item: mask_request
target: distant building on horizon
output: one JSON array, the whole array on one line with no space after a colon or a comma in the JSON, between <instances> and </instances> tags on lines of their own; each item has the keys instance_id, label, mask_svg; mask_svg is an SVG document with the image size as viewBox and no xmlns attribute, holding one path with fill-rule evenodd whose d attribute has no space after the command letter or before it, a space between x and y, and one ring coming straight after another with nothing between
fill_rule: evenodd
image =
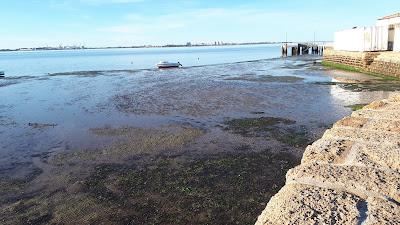
<instances>
[{"instance_id":1,"label":"distant building on horizon","mask_svg":"<svg viewBox=\"0 0 400 225\"><path fill-rule=\"evenodd\" d=\"M376 24L374 26L366 27L355 27L351 29L335 32L334 39L334 50L343 51L356 51L360 52L377 51L393 51L400 52L400 13L396 13L388 16L383 17L377 20Z\"/></svg>"}]
</instances>

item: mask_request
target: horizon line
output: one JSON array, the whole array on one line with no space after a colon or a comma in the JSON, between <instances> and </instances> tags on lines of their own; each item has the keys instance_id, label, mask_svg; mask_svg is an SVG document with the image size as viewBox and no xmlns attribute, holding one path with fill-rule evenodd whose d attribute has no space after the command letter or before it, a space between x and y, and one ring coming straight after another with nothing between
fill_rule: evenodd
<instances>
[{"instance_id":1,"label":"horizon line","mask_svg":"<svg viewBox=\"0 0 400 225\"><path fill-rule=\"evenodd\" d=\"M143 45L121 46L96 46L98 47L92 46L88 47L84 45L60 45L56 47L54 46L48 46L28 47L10 48L6 48L0 49L1 52L8 51L30 51L53 50L66 50L99 49L110 49L133 48L164 48L171 47L169 48L178 47L209 47L216 46L214 47L222 46L245 45L277 44L292 43L309 43L313 42L322 43L328 43L333 41L272 41L250 42L220 42L216 41L215 43L205 43L207 42L195 43L187 42L187 44L169 44L159 45L149 44Z\"/></svg>"}]
</instances>

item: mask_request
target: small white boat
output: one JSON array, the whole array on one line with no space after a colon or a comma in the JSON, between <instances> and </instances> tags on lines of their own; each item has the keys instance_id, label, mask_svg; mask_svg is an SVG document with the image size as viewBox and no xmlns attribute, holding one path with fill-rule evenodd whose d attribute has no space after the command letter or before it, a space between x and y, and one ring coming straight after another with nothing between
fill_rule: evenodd
<instances>
[{"instance_id":1,"label":"small white boat","mask_svg":"<svg viewBox=\"0 0 400 225\"><path fill-rule=\"evenodd\" d=\"M4 77L5 76L5 72L4 71L0 71L0 77Z\"/></svg>"},{"instance_id":2,"label":"small white boat","mask_svg":"<svg viewBox=\"0 0 400 225\"><path fill-rule=\"evenodd\" d=\"M157 64L155 65L159 68L178 68L182 66L183 65L179 62L175 63L172 62L162 61Z\"/></svg>"}]
</instances>

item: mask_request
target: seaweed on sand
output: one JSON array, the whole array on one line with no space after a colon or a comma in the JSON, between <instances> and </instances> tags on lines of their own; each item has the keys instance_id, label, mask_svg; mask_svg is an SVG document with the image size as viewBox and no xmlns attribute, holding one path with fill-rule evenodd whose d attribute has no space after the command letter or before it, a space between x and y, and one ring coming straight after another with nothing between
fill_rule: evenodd
<instances>
[{"instance_id":1,"label":"seaweed on sand","mask_svg":"<svg viewBox=\"0 0 400 225\"><path fill-rule=\"evenodd\" d=\"M251 118L235 119L229 120L225 122L226 127L225 130L248 137L254 136L259 137L270 137L275 139L282 143L286 144L290 146L298 148L302 147L306 147L310 142L306 128L303 126L295 126L295 121L288 119L283 118L267 117L262 117L258 118Z\"/></svg>"},{"instance_id":2,"label":"seaweed on sand","mask_svg":"<svg viewBox=\"0 0 400 225\"><path fill-rule=\"evenodd\" d=\"M352 105L345 106L345 107L350 108L353 110L351 111L356 111L361 109L368 104L356 104Z\"/></svg>"},{"instance_id":3,"label":"seaweed on sand","mask_svg":"<svg viewBox=\"0 0 400 225\"><path fill-rule=\"evenodd\" d=\"M123 210L131 210L128 218L132 223L141 224L145 223L152 224L253 224L257 216L271 196L277 192L284 183L284 175L288 169L297 164L297 159L290 154L282 153L276 154L266 151L257 153L230 154L226 153L198 159L193 159L177 164L174 158L160 157L151 164L141 168L107 164L98 166L93 174L85 183L85 190L93 196L115 204L121 205Z\"/></svg>"},{"instance_id":4,"label":"seaweed on sand","mask_svg":"<svg viewBox=\"0 0 400 225\"><path fill-rule=\"evenodd\" d=\"M242 75L242 76L226 78L225 80L240 81L259 82L270 82L289 83L293 83L298 82L304 80L304 78L293 76L280 76L264 75L260 76L252 75L253 76L247 75Z\"/></svg>"},{"instance_id":5,"label":"seaweed on sand","mask_svg":"<svg viewBox=\"0 0 400 225\"><path fill-rule=\"evenodd\" d=\"M256 134L265 132L270 131L272 127L277 125L280 124L293 124L296 122L289 119L282 118L268 117L260 117L258 118L251 118L235 119L229 120L225 122L226 128L226 130L231 131L237 134L242 134L240 135L248 136Z\"/></svg>"}]
</instances>

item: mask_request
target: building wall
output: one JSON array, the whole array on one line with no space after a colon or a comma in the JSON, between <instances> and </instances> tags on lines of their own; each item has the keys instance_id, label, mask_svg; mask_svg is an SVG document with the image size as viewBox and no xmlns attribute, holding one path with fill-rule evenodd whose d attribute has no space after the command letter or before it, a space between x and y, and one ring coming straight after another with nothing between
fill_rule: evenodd
<instances>
[{"instance_id":1,"label":"building wall","mask_svg":"<svg viewBox=\"0 0 400 225\"><path fill-rule=\"evenodd\" d=\"M389 28L388 26L374 26L372 27L364 27L346 30L335 33L334 38L334 50L341 51L356 51L360 52L373 51L384 51L388 50L388 46Z\"/></svg>"},{"instance_id":2,"label":"building wall","mask_svg":"<svg viewBox=\"0 0 400 225\"><path fill-rule=\"evenodd\" d=\"M364 28L355 28L357 29L346 30L335 32L334 37L334 49L338 51L364 51Z\"/></svg>"},{"instance_id":3,"label":"building wall","mask_svg":"<svg viewBox=\"0 0 400 225\"><path fill-rule=\"evenodd\" d=\"M389 31L389 27L387 26L374 26L367 29L367 36L368 34L371 38L371 42L365 47L373 51L387 51L388 49L388 43Z\"/></svg>"}]
</instances>

